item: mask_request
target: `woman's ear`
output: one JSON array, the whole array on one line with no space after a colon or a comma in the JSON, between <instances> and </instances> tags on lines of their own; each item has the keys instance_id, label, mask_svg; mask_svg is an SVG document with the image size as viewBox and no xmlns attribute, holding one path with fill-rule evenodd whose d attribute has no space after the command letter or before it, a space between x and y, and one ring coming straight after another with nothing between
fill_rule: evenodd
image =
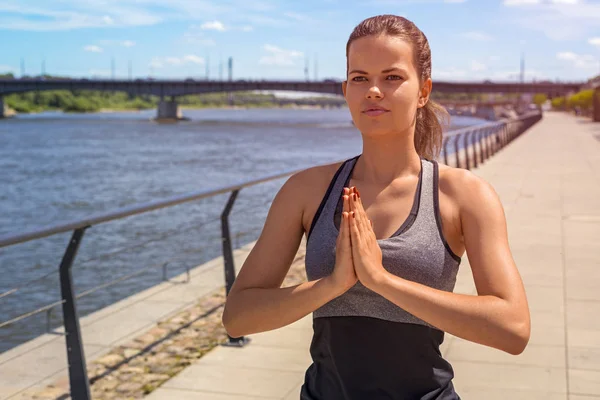
<instances>
[{"instance_id":1,"label":"woman's ear","mask_svg":"<svg viewBox=\"0 0 600 400\"><path fill-rule=\"evenodd\" d=\"M421 86L419 95L418 106L419 108L423 107L427 104L432 88L432 82L431 78L428 78Z\"/></svg>"},{"instance_id":2,"label":"woman's ear","mask_svg":"<svg viewBox=\"0 0 600 400\"><path fill-rule=\"evenodd\" d=\"M342 89L344 97L346 97L347 81L348 80L344 80L342 83Z\"/></svg>"}]
</instances>

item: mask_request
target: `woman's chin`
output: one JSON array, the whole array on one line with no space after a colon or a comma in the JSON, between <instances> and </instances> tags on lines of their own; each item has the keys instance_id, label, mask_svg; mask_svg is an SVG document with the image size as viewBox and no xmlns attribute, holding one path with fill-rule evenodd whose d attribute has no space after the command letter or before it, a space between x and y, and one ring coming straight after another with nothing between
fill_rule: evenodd
<instances>
[{"instance_id":1,"label":"woman's chin","mask_svg":"<svg viewBox=\"0 0 600 400\"><path fill-rule=\"evenodd\" d=\"M396 130L392 127L383 125L373 126L373 124L361 124L357 126L358 130L365 136L370 137L386 135L393 133Z\"/></svg>"}]
</instances>

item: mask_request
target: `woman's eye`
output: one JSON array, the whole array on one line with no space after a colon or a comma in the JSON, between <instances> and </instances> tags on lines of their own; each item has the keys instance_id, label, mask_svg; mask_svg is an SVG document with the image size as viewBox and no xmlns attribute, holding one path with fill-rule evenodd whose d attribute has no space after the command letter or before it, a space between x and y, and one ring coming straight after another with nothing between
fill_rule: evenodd
<instances>
[{"instance_id":1,"label":"woman's eye","mask_svg":"<svg viewBox=\"0 0 600 400\"><path fill-rule=\"evenodd\" d=\"M404 79L400 76L396 75L390 75L386 77L386 79L391 80L400 80ZM356 82L367 80L366 79L366 77L362 76L358 76L351 79Z\"/></svg>"}]
</instances>

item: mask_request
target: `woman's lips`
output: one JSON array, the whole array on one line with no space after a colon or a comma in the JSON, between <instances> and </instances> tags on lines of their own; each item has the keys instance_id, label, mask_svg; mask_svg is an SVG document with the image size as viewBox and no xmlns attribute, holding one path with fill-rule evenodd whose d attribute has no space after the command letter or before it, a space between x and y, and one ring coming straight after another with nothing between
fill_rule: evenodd
<instances>
[{"instance_id":1,"label":"woman's lips","mask_svg":"<svg viewBox=\"0 0 600 400\"><path fill-rule=\"evenodd\" d=\"M373 109L375 110L370 110L364 111L364 115L365 114L371 117L375 117L379 116L388 112L387 110L379 109Z\"/></svg>"}]
</instances>

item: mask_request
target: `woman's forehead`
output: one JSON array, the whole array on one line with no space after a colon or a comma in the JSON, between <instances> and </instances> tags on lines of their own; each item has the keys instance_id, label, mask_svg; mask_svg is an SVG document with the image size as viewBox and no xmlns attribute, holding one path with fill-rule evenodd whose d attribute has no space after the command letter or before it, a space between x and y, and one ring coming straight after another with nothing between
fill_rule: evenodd
<instances>
[{"instance_id":1,"label":"woman's forehead","mask_svg":"<svg viewBox=\"0 0 600 400\"><path fill-rule=\"evenodd\" d=\"M405 69L412 66L413 55L412 46L406 41L401 38L384 35L380 36L370 36L358 39L352 42L349 48L348 61L350 69L371 70L379 71L387 68L396 67Z\"/></svg>"}]
</instances>

